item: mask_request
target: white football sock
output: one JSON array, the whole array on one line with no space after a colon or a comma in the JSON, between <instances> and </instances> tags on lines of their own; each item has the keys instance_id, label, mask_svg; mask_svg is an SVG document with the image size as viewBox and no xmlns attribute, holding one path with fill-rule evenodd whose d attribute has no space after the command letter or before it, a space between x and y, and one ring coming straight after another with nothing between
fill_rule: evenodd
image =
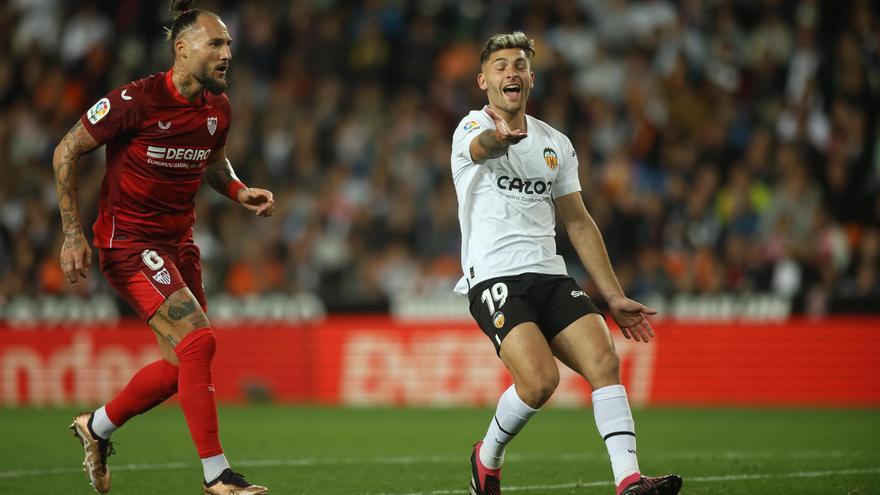
<instances>
[{"instance_id":1,"label":"white football sock","mask_svg":"<svg viewBox=\"0 0 880 495\"><path fill-rule=\"evenodd\" d=\"M532 408L522 401L516 392L515 385L511 385L501 396L494 416L485 435L480 452L480 462L489 469L497 469L503 464L505 447L521 429L525 426L528 421L539 410Z\"/></svg>"},{"instance_id":2,"label":"white football sock","mask_svg":"<svg viewBox=\"0 0 880 495\"><path fill-rule=\"evenodd\" d=\"M225 469L231 467L223 453L217 455L201 459L203 465L204 477L205 481L208 482L212 481L218 477Z\"/></svg>"},{"instance_id":3,"label":"white football sock","mask_svg":"<svg viewBox=\"0 0 880 495\"><path fill-rule=\"evenodd\" d=\"M103 406L95 410L93 414L91 427L94 434L105 440L109 440L114 431L119 428L108 418L105 407Z\"/></svg>"},{"instance_id":4,"label":"white football sock","mask_svg":"<svg viewBox=\"0 0 880 495\"><path fill-rule=\"evenodd\" d=\"M636 449L636 440L633 420L627 399L625 388L621 385L611 385L592 391L592 398L595 420L599 432L605 442L610 458L615 481L615 485L619 485L623 479L639 471Z\"/></svg>"}]
</instances>

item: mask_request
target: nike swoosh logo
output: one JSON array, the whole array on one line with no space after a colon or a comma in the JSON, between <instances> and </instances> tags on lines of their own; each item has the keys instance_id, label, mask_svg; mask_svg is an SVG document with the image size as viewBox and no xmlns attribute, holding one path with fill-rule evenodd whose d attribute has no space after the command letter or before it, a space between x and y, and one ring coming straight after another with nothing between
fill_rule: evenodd
<instances>
[{"instance_id":1,"label":"nike swoosh logo","mask_svg":"<svg viewBox=\"0 0 880 495\"><path fill-rule=\"evenodd\" d=\"M126 95L127 89L126 89L121 92L121 96L123 100L131 100L132 98L133 97L129 96Z\"/></svg>"}]
</instances>

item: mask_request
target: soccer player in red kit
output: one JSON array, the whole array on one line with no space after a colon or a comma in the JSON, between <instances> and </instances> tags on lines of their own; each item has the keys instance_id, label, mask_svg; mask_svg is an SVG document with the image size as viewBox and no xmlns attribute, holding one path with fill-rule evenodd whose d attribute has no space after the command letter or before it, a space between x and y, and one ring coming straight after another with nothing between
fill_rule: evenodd
<instances>
[{"instance_id":1,"label":"soccer player in red kit","mask_svg":"<svg viewBox=\"0 0 880 495\"><path fill-rule=\"evenodd\" d=\"M64 238L60 259L62 270L72 284L86 276L92 255L85 238L78 211L76 166L79 157L105 144L107 168L100 193L98 218L92 228L102 273L117 292L156 333L163 358L140 369L118 395L98 410L77 415L71 427L85 450L84 468L93 487L101 494L110 491L110 473L106 459L113 451L109 436L133 416L144 413L176 393L204 469L203 493L251 495L269 493L265 487L254 485L230 469L219 441L217 415L210 369L217 342L206 315L206 300L201 280L200 253L193 241L194 198L202 180L259 216L271 216L275 206L271 191L247 187L236 178L224 150L231 119L225 77L231 56L229 31L216 13L192 8L193 0L173 0L172 12L180 12L167 35L175 52L173 69L138 80L111 91L83 115L56 148L53 160Z\"/></svg>"}]
</instances>

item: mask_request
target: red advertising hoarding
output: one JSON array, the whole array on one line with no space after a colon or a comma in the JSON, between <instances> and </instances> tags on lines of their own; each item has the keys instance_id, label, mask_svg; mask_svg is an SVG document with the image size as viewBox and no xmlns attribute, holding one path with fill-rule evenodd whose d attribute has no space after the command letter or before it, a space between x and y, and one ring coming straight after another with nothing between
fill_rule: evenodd
<instances>
[{"instance_id":1,"label":"red advertising hoarding","mask_svg":"<svg viewBox=\"0 0 880 495\"><path fill-rule=\"evenodd\" d=\"M217 328L219 346L213 370L218 401L240 402L252 399L354 405L492 405L511 380L490 343L473 324L458 322L398 323L385 316L331 317L320 323L301 326ZM625 340L614 330L616 347L622 359L623 381L636 405L880 406L880 318L832 318L819 321L793 319L786 323L755 324L655 322L657 339L649 345ZM0 401L6 405L34 405L93 404L108 400L141 365L158 358L154 334L139 321L125 321L111 328L13 330L0 327ZM579 376L562 367L560 385L552 401L558 405L588 405L590 389Z\"/></svg>"}]
</instances>

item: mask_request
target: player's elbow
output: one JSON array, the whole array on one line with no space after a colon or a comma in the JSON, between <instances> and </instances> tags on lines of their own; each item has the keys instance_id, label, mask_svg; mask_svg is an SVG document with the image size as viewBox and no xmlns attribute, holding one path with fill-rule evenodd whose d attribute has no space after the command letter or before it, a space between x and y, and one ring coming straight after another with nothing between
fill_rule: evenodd
<instances>
[{"instance_id":1,"label":"player's elbow","mask_svg":"<svg viewBox=\"0 0 880 495\"><path fill-rule=\"evenodd\" d=\"M67 152L67 148L66 144L63 139L55 148L53 154L53 168L57 168L62 161L65 156Z\"/></svg>"},{"instance_id":2,"label":"player's elbow","mask_svg":"<svg viewBox=\"0 0 880 495\"><path fill-rule=\"evenodd\" d=\"M567 233L570 238L582 238L588 236L592 228L596 226L587 220L589 219L585 218L573 218L563 222Z\"/></svg>"},{"instance_id":3,"label":"player's elbow","mask_svg":"<svg viewBox=\"0 0 880 495\"><path fill-rule=\"evenodd\" d=\"M53 155L53 169L56 169L64 165L76 164L81 157L91 151L87 149L79 149L72 146L66 138L56 146Z\"/></svg>"},{"instance_id":4,"label":"player's elbow","mask_svg":"<svg viewBox=\"0 0 880 495\"><path fill-rule=\"evenodd\" d=\"M475 163L480 164L484 162L488 157L488 156L484 149L478 144L472 143L469 149L471 160Z\"/></svg>"}]
</instances>

